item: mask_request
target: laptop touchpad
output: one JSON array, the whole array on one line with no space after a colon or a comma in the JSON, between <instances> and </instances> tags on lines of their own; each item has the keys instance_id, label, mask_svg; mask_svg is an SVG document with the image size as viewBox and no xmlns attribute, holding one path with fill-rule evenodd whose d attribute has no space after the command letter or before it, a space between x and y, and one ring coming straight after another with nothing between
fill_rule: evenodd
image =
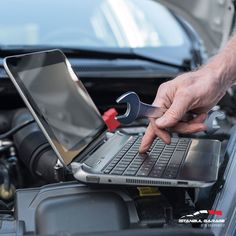
<instances>
[{"instance_id":1,"label":"laptop touchpad","mask_svg":"<svg viewBox=\"0 0 236 236\"><path fill-rule=\"evenodd\" d=\"M218 169L220 146L219 142L214 143L214 141L210 141L207 146L207 149L204 143L204 149L201 145L202 141L198 141L200 142L193 144L193 146L191 145L190 149L186 157L184 164L181 169L178 178L188 180L206 181L209 182L214 181L217 179Z\"/></svg>"}]
</instances>

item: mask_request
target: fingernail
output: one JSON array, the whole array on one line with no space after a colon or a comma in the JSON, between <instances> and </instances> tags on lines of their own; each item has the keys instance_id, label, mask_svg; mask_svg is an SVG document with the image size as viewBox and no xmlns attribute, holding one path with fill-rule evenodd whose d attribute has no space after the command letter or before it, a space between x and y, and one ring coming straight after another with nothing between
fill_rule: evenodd
<instances>
[{"instance_id":1,"label":"fingernail","mask_svg":"<svg viewBox=\"0 0 236 236\"><path fill-rule=\"evenodd\" d=\"M145 148L141 146L139 148L139 153L144 153L145 152Z\"/></svg>"},{"instance_id":2,"label":"fingernail","mask_svg":"<svg viewBox=\"0 0 236 236\"><path fill-rule=\"evenodd\" d=\"M139 153L145 153L147 149L147 145L145 145L141 143L141 144L139 148Z\"/></svg>"}]
</instances>

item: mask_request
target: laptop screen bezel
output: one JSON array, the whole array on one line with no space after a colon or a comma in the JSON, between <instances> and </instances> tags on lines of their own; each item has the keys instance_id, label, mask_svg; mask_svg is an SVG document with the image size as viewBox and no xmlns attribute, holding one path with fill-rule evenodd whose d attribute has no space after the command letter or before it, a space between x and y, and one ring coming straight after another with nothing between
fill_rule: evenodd
<instances>
[{"instance_id":1,"label":"laptop screen bezel","mask_svg":"<svg viewBox=\"0 0 236 236\"><path fill-rule=\"evenodd\" d=\"M20 77L19 78L19 73L25 71L43 67L53 65L60 63L65 63L65 66L69 69L70 64L68 60L61 50L54 50L44 51L32 53L8 57L4 59L4 65L10 77L17 89L20 94L26 105L29 109L36 121L59 158L64 165L70 164L75 158L78 160L78 155L88 147L90 143L106 131L107 129L105 122L101 122L104 124L94 136L93 140L91 141L80 150L76 151L65 150L62 145L56 137L53 132L50 126L42 114L28 91L25 87ZM77 78L78 82L80 80L71 67L73 75L75 75L73 79ZM102 120L101 116L95 105L93 104L96 112L97 112ZM86 89L83 86L84 91L88 94ZM88 95L91 100L90 96Z\"/></svg>"}]
</instances>

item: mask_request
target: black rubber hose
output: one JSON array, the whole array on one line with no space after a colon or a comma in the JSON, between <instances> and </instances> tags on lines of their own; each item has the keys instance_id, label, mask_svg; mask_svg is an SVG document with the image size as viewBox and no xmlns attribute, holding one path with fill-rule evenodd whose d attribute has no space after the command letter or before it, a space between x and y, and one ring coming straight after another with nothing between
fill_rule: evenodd
<instances>
[{"instance_id":1,"label":"black rubber hose","mask_svg":"<svg viewBox=\"0 0 236 236\"><path fill-rule=\"evenodd\" d=\"M36 122L33 122L24 127L14 134L13 139L18 152L18 156L29 170L33 174L41 178L48 183L57 182L59 181L55 175L54 168L56 164L58 159L55 153L52 149L44 135L38 126ZM33 119L32 115L30 113L27 109L21 109L17 110L13 117L12 122L12 128L24 123Z\"/></svg>"}]
</instances>

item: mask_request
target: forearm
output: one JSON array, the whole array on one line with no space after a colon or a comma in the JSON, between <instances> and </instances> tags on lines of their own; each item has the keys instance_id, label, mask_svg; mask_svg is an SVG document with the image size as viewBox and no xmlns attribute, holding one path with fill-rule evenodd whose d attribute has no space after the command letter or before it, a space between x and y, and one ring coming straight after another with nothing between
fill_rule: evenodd
<instances>
[{"instance_id":1,"label":"forearm","mask_svg":"<svg viewBox=\"0 0 236 236\"><path fill-rule=\"evenodd\" d=\"M167 108L167 110L162 117L155 119L150 119L150 123L144 136L140 148L140 153L145 152L148 150L156 136L160 137L164 142L168 144L171 142L171 138L166 129L170 129L175 132L182 133L192 133L202 131L206 129L204 122L207 112L215 105L216 105L223 96L229 87L236 83L236 35L227 44L217 55L209 60L209 62L196 71L185 73L172 80L162 84L159 88L154 102L154 106ZM188 122L180 122L184 114L189 111L199 114L194 119Z\"/></svg>"},{"instance_id":2,"label":"forearm","mask_svg":"<svg viewBox=\"0 0 236 236\"><path fill-rule=\"evenodd\" d=\"M216 75L212 77L214 77L218 80L220 80L216 82L219 82L221 87L226 90L227 89L235 83L236 83L236 35L229 40L229 41L223 49L215 56L211 59L209 61L203 68L203 70L206 69L210 69Z\"/></svg>"}]
</instances>

